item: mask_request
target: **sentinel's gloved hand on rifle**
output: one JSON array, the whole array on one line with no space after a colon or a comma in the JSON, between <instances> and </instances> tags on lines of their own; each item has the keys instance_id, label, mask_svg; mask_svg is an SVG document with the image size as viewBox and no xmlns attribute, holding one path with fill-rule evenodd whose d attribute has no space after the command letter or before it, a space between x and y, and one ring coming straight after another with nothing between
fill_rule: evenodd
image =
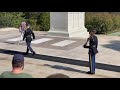
<instances>
[{"instance_id":1,"label":"sentinel's gloved hand on rifle","mask_svg":"<svg viewBox=\"0 0 120 90\"><path fill-rule=\"evenodd\" d=\"M88 38L86 42L83 46L85 48L89 48L89 46L87 46L87 44L90 38Z\"/></svg>"},{"instance_id":2,"label":"sentinel's gloved hand on rifle","mask_svg":"<svg viewBox=\"0 0 120 90\"><path fill-rule=\"evenodd\" d=\"M85 44L82 46L85 48L90 48L90 46L88 46Z\"/></svg>"}]
</instances>

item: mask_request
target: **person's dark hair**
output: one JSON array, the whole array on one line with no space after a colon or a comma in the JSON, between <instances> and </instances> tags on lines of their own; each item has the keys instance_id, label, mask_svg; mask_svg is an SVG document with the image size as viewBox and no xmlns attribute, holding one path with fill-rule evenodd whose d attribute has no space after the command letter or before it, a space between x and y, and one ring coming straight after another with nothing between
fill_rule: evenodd
<instances>
[{"instance_id":1,"label":"person's dark hair","mask_svg":"<svg viewBox=\"0 0 120 90\"><path fill-rule=\"evenodd\" d=\"M28 24L30 23L26 22L26 26L30 25Z\"/></svg>"},{"instance_id":2,"label":"person's dark hair","mask_svg":"<svg viewBox=\"0 0 120 90\"><path fill-rule=\"evenodd\" d=\"M31 25L27 22L26 21L26 26L30 26Z\"/></svg>"},{"instance_id":3,"label":"person's dark hair","mask_svg":"<svg viewBox=\"0 0 120 90\"><path fill-rule=\"evenodd\" d=\"M69 76L59 73L55 73L57 74L53 74L46 77L48 78L71 78Z\"/></svg>"},{"instance_id":4,"label":"person's dark hair","mask_svg":"<svg viewBox=\"0 0 120 90\"><path fill-rule=\"evenodd\" d=\"M16 62L12 61L12 67L15 68L20 68L24 66L24 62Z\"/></svg>"},{"instance_id":5,"label":"person's dark hair","mask_svg":"<svg viewBox=\"0 0 120 90\"><path fill-rule=\"evenodd\" d=\"M96 33L96 29L93 29L88 32L90 33L92 32Z\"/></svg>"},{"instance_id":6,"label":"person's dark hair","mask_svg":"<svg viewBox=\"0 0 120 90\"><path fill-rule=\"evenodd\" d=\"M12 63L12 67L15 68L19 68L24 67L24 56L20 54L15 54L13 57Z\"/></svg>"}]
</instances>

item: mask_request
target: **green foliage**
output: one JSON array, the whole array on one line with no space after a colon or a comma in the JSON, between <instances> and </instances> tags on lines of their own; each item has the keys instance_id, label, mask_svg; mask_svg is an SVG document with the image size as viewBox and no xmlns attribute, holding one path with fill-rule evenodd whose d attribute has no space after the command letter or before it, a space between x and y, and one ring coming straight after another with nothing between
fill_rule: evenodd
<instances>
[{"instance_id":1,"label":"green foliage","mask_svg":"<svg viewBox=\"0 0 120 90\"><path fill-rule=\"evenodd\" d=\"M43 31L48 31L50 28L50 14L47 12L43 12L45 13L41 13L38 19L38 22L36 23L40 23L41 27L39 28Z\"/></svg>"},{"instance_id":2,"label":"green foliage","mask_svg":"<svg viewBox=\"0 0 120 90\"><path fill-rule=\"evenodd\" d=\"M86 25L85 23L86 27L86 29L87 27L89 31L90 30L94 28L97 30L97 33L106 33L112 30L113 28L114 30L114 25L115 27L114 22L116 19L113 20L113 18L112 14L110 14L107 12L103 12L99 13L101 12L97 13L93 13L91 12L89 13L90 12L86 13Z\"/></svg>"},{"instance_id":3,"label":"green foliage","mask_svg":"<svg viewBox=\"0 0 120 90\"><path fill-rule=\"evenodd\" d=\"M112 19L114 24L113 28L117 29L120 28L120 14L112 14L111 17L112 15Z\"/></svg>"},{"instance_id":4,"label":"green foliage","mask_svg":"<svg viewBox=\"0 0 120 90\"><path fill-rule=\"evenodd\" d=\"M33 30L40 31L48 31L50 27L49 23L50 25L50 17L49 12L25 12L25 16L27 20L31 25L33 29Z\"/></svg>"},{"instance_id":5,"label":"green foliage","mask_svg":"<svg viewBox=\"0 0 120 90\"><path fill-rule=\"evenodd\" d=\"M42 31L48 31L50 27L50 13L48 12L0 12L0 28L3 27L17 27L18 28L21 22L26 21L31 24L31 26L33 30Z\"/></svg>"},{"instance_id":6,"label":"green foliage","mask_svg":"<svg viewBox=\"0 0 120 90\"><path fill-rule=\"evenodd\" d=\"M1 12L0 15L0 27L19 27L20 23L25 20L23 16L23 13L21 12Z\"/></svg>"},{"instance_id":7,"label":"green foliage","mask_svg":"<svg viewBox=\"0 0 120 90\"><path fill-rule=\"evenodd\" d=\"M88 30L93 29L91 28L96 28L98 34L99 33L106 33L110 32L110 31L115 29L120 28L120 15L117 14L117 15L113 13L105 12L87 12L86 15L86 20L85 18L86 23L85 24L86 28L88 28Z\"/></svg>"},{"instance_id":8,"label":"green foliage","mask_svg":"<svg viewBox=\"0 0 120 90\"><path fill-rule=\"evenodd\" d=\"M50 27L50 13L48 12L0 12L0 28L3 27L17 27L17 29L22 21L26 21L31 24L32 29L38 31L48 31ZM98 34L99 33L108 33L118 29L119 31L120 25L120 13L116 12L86 12L86 16L85 23L86 28L89 30L93 28L96 28Z\"/></svg>"}]
</instances>

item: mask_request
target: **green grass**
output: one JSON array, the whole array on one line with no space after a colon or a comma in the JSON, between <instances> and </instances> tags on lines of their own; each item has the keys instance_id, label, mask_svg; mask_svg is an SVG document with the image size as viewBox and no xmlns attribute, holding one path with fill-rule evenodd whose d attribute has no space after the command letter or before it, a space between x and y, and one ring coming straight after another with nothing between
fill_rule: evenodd
<instances>
[{"instance_id":1,"label":"green grass","mask_svg":"<svg viewBox=\"0 0 120 90\"><path fill-rule=\"evenodd\" d=\"M107 35L114 36L120 36L120 32L118 32L109 34Z\"/></svg>"},{"instance_id":2,"label":"green grass","mask_svg":"<svg viewBox=\"0 0 120 90\"><path fill-rule=\"evenodd\" d=\"M120 36L120 29L115 29L117 30L113 30L107 33L109 34L106 35L115 36Z\"/></svg>"}]
</instances>

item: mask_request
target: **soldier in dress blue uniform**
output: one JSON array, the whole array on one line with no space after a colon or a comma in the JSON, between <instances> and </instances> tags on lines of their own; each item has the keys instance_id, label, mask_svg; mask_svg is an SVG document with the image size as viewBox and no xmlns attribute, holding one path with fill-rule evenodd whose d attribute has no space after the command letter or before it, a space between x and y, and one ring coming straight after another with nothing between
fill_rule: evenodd
<instances>
[{"instance_id":1,"label":"soldier in dress blue uniform","mask_svg":"<svg viewBox=\"0 0 120 90\"><path fill-rule=\"evenodd\" d=\"M95 37L96 30L92 30L89 32L90 36L87 40L87 42L82 46L85 48L89 48L89 54L88 52L89 56L89 63L90 71L86 72L89 74L95 74L95 57L98 52L97 48L98 46L98 39L96 35ZM89 42L89 44L87 47L87 43Z\"/></svg>"},{"instance_id":2,"label":"soldier in dress blue uniform","mask_svg":"<svg viewBox=\"0 0 120 90\"><path fill-rule=\"evenodd\" d=\"M26 28L23 39L23 42L25 38L26 39L27 49L26 54L25 52L26 56L29 52L29 49L32 53L33 56L35 54L35 50L34 52L31 46L31 41L36 38L35 37L34 33L30 28L30 26L27 22L26 24L27 30ZM33 38L32 39L32 37L33 37Z\"/></svg>"}]
</instances>

